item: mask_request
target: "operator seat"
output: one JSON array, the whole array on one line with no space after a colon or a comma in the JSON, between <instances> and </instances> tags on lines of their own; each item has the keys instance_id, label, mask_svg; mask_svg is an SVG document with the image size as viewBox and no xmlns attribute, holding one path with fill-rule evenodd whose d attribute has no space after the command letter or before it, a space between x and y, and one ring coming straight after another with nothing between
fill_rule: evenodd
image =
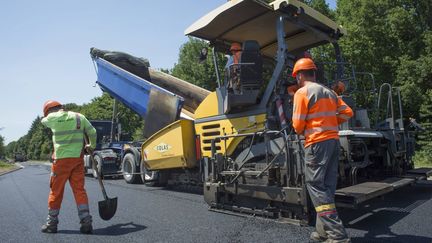
<instances>
[{"instance_id":1,"label":"operator seat","mask_svg":"<svg viewBox=\"0 0 432 243\"><path fill-rule=\"evenodd\" d=\"M259 90L263 82L262 80L263 66L263 62L262 57L260 53L260 47L257 41L253 40L248 40L243 43L242 53L240 57L240 82L242 87L242 91L249 90Z\"/></svg>"}]
</instances>

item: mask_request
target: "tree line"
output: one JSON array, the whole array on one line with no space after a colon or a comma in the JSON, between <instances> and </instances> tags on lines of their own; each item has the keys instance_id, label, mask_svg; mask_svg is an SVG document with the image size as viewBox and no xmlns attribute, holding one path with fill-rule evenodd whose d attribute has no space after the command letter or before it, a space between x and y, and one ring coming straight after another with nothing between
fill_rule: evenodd
<instances>
[{"instance_id":1,"label":"tree line","mask_svg":"<svg viewBox=\"0 0 432 243\"><path fill-rule=\"evenodd\" d=\"M360 0L356 1L346 0L338 0L336 9L330 9L324 0L305 0L304 2L337 22L347 30L347 35L343 36L339 42L343 53L344 60L350 63L359 71L372 73L375 77L377 87L385 82L401 88L404 116L416 119L426 130L418 135L418 151L416 155L416 161L432 161L432 14L432 5L430 0ZM216 87L215 69L210 57L203 61L198 59L199 53L203 47L209 47L206 42L191 38L180 47L179 59L172 69L164 71L207 89L212 90ZM32 158L43 158L50 150L51 143L47 132L42 130L39 117L34 120L28 133L17 141L7 144L6 152L23 151ZM88 104L81 106L70 104L70 108L82 113L92 119L110 119L112 100L109 96L105 95L94 99ZM138 138L143 123L138 117L126 108L122 106L124 117L123 129ZM325 61L334 57L328 45L312 50L314 59ZM224 56L218 56L219 63L224 63Z\"/></svg>"}]
</instances>

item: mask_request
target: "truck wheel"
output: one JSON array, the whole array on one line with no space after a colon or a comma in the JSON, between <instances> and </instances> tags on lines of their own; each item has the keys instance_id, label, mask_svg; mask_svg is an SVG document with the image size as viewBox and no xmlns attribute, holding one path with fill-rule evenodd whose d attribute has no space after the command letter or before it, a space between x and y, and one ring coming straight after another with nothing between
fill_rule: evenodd
<instances>
[{"instance_id":1,"label":"truck wheel","mask_svg":"<svg viewBox=\"0 0 432 243\"><path fill-rule=\"evenodd\" d=\"M163 186L166 184L162 177L161 178L162 174L160 171L148 171L145 167L143 162L140 163L141 176L142 180L146 186L151 186L149 187L158 186Z\"/></svg>"},{"instance_id":2,"label":"truck wheel","mask_svg":"<svg viewBox=\"0 0 432 243\"><path fill-rule=\"evenodd\" d=\"M142 183L141 177L140 177L138 169L135 162L135 156L131 153L129 153L124 156L122 163L122 167L123 177L126 182L130 184L135 184Z\"/></svg>"},{"instance_id":3,"label":"truck wheel","mask_svg":"<svg viewBox=\"0 0 432 243\"><path fill-rule=\"evenodd\" d=\"M96 172L96 168L97 169L102 178L103 178L101 166L102 162L102 158L98 155L96 155L98 154L94 155L94 164L92 164L92 173L93 177L97 179L98 177Z\"/></svg>"}]
</instances>

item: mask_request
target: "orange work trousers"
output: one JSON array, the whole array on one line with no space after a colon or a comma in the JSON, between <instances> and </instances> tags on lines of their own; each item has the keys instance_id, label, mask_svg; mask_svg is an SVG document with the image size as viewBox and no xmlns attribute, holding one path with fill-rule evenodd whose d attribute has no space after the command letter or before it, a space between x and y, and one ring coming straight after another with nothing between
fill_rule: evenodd
<instances>
[{"instance_id":1,"label":"orange work trousers","mask_svg":"<svg viewBox=\"0 0 432 243\"><path fill-rule=\"evenodd\" d=\"M77 205L88 204L88 198L86 192L84 188L85 177L84 170L84 162L82 157L80 158L67 158L55 160L52 165L51 171L50 186L50 191L48 199L48 209L60 209L63 197L65 184L68 180L72 189L75 199Z\"/></svg>"}]
</instances>

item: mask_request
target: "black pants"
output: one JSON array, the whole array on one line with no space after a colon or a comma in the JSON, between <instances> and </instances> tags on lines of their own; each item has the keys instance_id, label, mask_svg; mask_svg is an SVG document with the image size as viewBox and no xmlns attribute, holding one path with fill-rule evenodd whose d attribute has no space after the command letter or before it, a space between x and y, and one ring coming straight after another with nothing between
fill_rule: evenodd
<instances>
[{"instance_id":1,"label":"black pants","mask_svg":"<svg viewBox=\"0 0 432 243\"><path fill-rule=\"evenodd\" d=\"M305 172L307 188L311 199L317 213L316 225L316 229L319 234L324 237L336 240L342 240L348 238L346 231L337 213L334 201L334 197L337 184L339 153L340 145L338 140L332 139L316 143L315 143L305 148Z\"/></svg>"}]
</instances>

